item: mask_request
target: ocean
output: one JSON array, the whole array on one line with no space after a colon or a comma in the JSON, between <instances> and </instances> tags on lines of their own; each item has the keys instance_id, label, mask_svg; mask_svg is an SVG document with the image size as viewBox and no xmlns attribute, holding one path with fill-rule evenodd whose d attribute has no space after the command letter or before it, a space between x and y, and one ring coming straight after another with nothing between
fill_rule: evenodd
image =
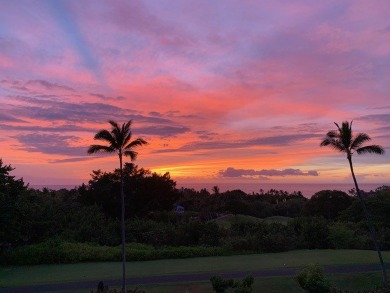
<instances>
[{"instance_id":1,"label":"ocean","mask_svg":"<svg viewBox=\"0 0 390 293\"><path fill-rule=\"evenodd\" d=\"M177 184L178 189L182 187L189 188L194 188L195 190L199 190L205 188L211 193L213 186L218 186L221 193L230 190L239 189L247 193L259 193L260 189L263 189L265 192L271 189L281 190L289 192L300 191L305 197L309 198L317 192L323 190L340 190L348 193L348 191L355 187L354 186L353 183L336 183L334 184L326 183L261 183L191 183ZM365 191L369 191L374 190L379 187L385 185L390 186L390 183L363 183L359 184L359 188Z\"/></svg>"},{"instance_id":2,"label":"ocean","mask_svg":"<svg viewBox=\"0 0 390 293\"><path fill-rule=\"evenodd\" d=\"M309 198L317 192L323 190L339 190L347 192L354 187L353 183L337 183L333 184L327 183L271 183L229 183L225 182L219 183L177 183L177 188L192 188L199 191L200 189L205 188L211 193L213 186L218 186L221 192L226 192L224 191L239 189L247 193L258 193L262 188L265 192L271 189L282 190L289 192L300 191L305 197ZM363 183L359 185L360 189L367 191L374 190L379 187L385 185L390 186L390 183ZM31 185L32 188L38 189L42 189L45 187L54 190L58 190L62 188L69 189L77 187L76 185L49 185L45 186L41 185Z\"/></svg>"}]
</instances>

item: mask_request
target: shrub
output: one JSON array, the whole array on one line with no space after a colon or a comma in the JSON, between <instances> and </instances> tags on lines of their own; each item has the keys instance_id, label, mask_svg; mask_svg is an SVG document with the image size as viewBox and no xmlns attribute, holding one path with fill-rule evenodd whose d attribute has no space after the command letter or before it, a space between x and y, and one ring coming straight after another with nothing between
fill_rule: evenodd
<instances>
[{"instance_id":1,"label":"shrub","mask_svg":"<svg viewBox=\"0 0 390 293\"><path fill-rule=\"evenodd\" d=\"M0 259L0 263L8 265L30 265L41 264L68 263L110 261L121 261L121 246L112 247L106 246L101 246L89 243L78 243L62 242L56 238L39 244L28 245L12 249L2 254ZM126 256L128 260L139 261L173 258L185 258L209 256L216 256L229 255L231 251L218 247L163 247L158 249L150 245L135 243L126 244Z\"/></svg>"},{"instance_id":2,"label":"shrub","mask_svg":"<svg viewBox=\"0 0 390 293\"><path fill-rule=\"evenodd\" d=\"M97 243L101 245L120 245L120 239L118 231L120 231L119 226L119 221L107 218L97 205L91 205L93 206L88 206L77 209L69 213L66 218L66 228L63 234L63 239L70 239L77 242L90 242Z\"/></svg>"},{"instance_id":3,"label":"shrub","mask_svg":"<svg viewBox=\"0 0 390 293\"><path fill-rule=\"evenodd\" d=\"M275 223L268 224L267 232L259 235L260 239L258 245L261 251L268 252L279 252L286 251L292 249L296 247L297 238L295 234L292 230L290 226L286 226L282 224Z\"/></svg>"},{"instance_id":4,"label":"shrub","mask_svg":"<svg viewBox=\"0 0 390 293\"><path fill-rule=\"evenodd\" d=\"M213 276L210 280L212 284L213 288L213 290L217 293L222 293L226 292L227 289L232 288L234 293L251 293L252 291L252 286L254 282L254 277L250 276L245 277L242 281L234 281L233 279L229 279L225 280L222 277L218 276Z\"/></svg>"},{"instance_id":5,"label":"shrub","mask_svg":"<svg viewBox=\"0 0 390 293\"><path fill-rule=\"evenodd\" d=\"M300 217L294 219L291 223L291 225L294 230L302 239L305 243L303 247L312 249L317 248L328 248L328 240L329 230L327 221L322 217Z\"/></svg>"},{"instance_id":6,"label":"shrub","mask_svg":"<svg viewBox=\"0 0 390 293\"><path fill-rule=\"evenodd\" d=\"M336 249L344 249L351 248L353 247L355 242L356 242L355 231L346 223L339 222L333 224L329 226L329 234L328 238L330 247Z\"/></svg>"},{"instance_id":7,"label":"shrub","mask_svg":"<svg viewBox=\"0 0 390 293\"><path fill-rule=\"evenodd\" d=\"M298 274L296 275L295 279L301 287L305 290L310 293L326 293L330 292L331 288L329 281L325 277L322 270L318 264L314 264L307 267Z\"/></svg>"},{"instance_id":8,"label":"shrub","mask_svg":"<svg viewBox=\"0 0 390 293\"><path fill-rule=\"evenodd\" d=\"M218 276L213 276L210 280L214 291L217 293L223 293L227 290L226 289L233 287L234 282L233 279L224 280L222 277Z\"/></svg>"},{"instance_id":9,"label":"shrub","mask_svg":"<svg viewBox=\"0 0 390 293\"><path fill-rule=\"evenodd\" d=\"M254 280L253 276L247 276L240 282L236 282L234 287L235 289L234 293L251 293L252 291L252 286L254 282Z\"/></svg>"}]
</instances>

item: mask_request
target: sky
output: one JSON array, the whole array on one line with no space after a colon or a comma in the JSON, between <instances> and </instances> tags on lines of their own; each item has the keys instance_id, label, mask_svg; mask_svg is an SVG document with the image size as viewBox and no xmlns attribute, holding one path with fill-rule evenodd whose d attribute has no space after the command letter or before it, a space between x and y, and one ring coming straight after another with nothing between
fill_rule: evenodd
<instances>
[{"instance_id":1,"label":"sky","mask_svg":"<svg viewBox=\"0 0 390 293\"><path fill-rule=\"evenodd\" d=\"M124 1L68 0L16 1L0 0L0 159L16 168L12 174L33 185L78 185L89 180L92 170L112 171L120 165L116 155L88 155L87 150L98 130L111 128L107 120L114 120L121 124L131 119L133 138L143 137L149 144L140 148L136 164L162 174L168 171L177 183L199 182L336 183L351 182L347 160L343 154L319 146L327 131L335 129L334 122L353 121L353 131L369 133L373 143L382 145L387 153L383 156L367 155L353 157L359 181L365 183L390 183L390 4L389 0L283 1L204 0L184 1Z\"/></svg>"}]
</instances>

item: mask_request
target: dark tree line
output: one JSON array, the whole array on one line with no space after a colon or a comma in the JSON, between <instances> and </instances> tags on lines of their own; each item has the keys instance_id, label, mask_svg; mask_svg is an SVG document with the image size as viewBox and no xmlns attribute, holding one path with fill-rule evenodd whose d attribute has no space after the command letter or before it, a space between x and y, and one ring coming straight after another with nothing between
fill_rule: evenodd
<instances>
[{"instance_id":1,"label":"dark tree line","mask_svg":"<svg viewBox=\"0 0 390 293\"><path fill-rule=\"evenodd\" d=\"M125 164L123 171L125 202L127 212L126 225L126 239L130 242L136 242L150 244L156 247L167 246L219 246L238 252L249 251L279 251L304 248L350 248L373 249L360 204L356 197L337 190L322 190L308 199L297 193L273 190L251 194L247 194L239 190L211 193L204 189L198 191L191 189L177 189L175 182L168 174L160 175L132 164ZM117 245L121 244L120 213L121 208L120 195L120 173L118 169L111 172L93 171L89 183L70 190L37 190L30 188L20 179L16 179L11 175L13 168L0 162L0 241L3 253L7 248L42 242L55 238L61 241L84 242L91 242L103 245ZM390 187L383 187L364 194L364 201L371 214L384 249L390 249ZM288 220L287 224L240 220L239 216L228 228L219 225L216 218L227 214L252 216L248 219L256 219L282 215ZM179 214L173 210L176 203L185 207L185 213Z\"/></svg>"}]
</instances>

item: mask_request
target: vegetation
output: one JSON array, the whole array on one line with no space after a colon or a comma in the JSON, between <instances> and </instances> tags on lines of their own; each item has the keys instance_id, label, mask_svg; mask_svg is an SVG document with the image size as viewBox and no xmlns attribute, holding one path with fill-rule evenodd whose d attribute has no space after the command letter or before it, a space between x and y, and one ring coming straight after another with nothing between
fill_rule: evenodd
<instances>
[{"instance_id":1,"label":"vegetation","mask_svg":"<svg viewBox=\"0 0 390 293\"><path fill-rule=\"evenodd\" d=\"M171 259L168 264L163 265L154 273L186 273L187 261L179 258L191 258L191 270L199 272L205 269L216 272L236 270L246 271L272 267L295 266L304 266L311 262L317 262L321 264L372 263L372 252L366 249L374 249L358 199L354 195L334 190L323 190L313 195L310 199L304 198L301 194L275 190L257 193L247 194L239 190L222 192L215 187L212 195L206 190L178 189L168 173L160 175L132 164L124 164L121 175L120 168L111 172L93 171L89 183L70 190L35 190L11 175L13 168L0 161L0 207L1 241L0 263L4 265L55 264L91 262L107 262L107 266L115 265L109 262L121 260L121 221L118 216L121 210L121 177L125 199L124 206L130 212L125 215L126 259L138 261L160 262L167 258ZM364 200L385 250L390 248L390 187L385 186L365 193ZM98 264L94 263L89 279L117 277ZM68 273L62 268L68 281L87 275L72 267ZM12 274L20 268L1 270L2 279L12 283ZM39 275L39 282L62 282L59 280L44 280L41 276L52 275L41 271ZM175 205L182 205L186 210L182 213L175 212ZM133 271L142 276L142 269L131 264ZM253 290L262 290L256 281L253 285ZM361 250L318 250L318 249L365 249ZM242 255L246 253L262 253L257 255ZM18 274L29 278L25 271ZM268 254L272 252L284 252L279 254ZM26 284L35 284L31 279ZM202 259L197 256L212 257ZM240 253L240 256L227 256ZM152 274L149 267L147 274Z\"/></svg>"},{"instance_id":2,"label":"vegetation","mask_svg":"<svg viewBox=\"0 0 390 293\"><path fill-rule=\"evenodd\" d=\"M378 145L372 145L364 146L365 143L372 139L365 133L358 133L357 135L353 135L352 128L352 122L344 121L341 127L336 123L338 131L329 131L327 134L325 139L321 142L320 146L329 146L338 151L346 154L353 180L355 185L356 191L358 197L370 231L371 236L376 248L382 269L384 287L387 288L388 286L387 276L386 272L376 231L371 219L370 213L368 211L361 192L358 186L352 163L352 155L356 153L359 155L369 153L384 155L384 148Z\"/></svg>"},{"instance_id":3,"label":"vegetation","mask_svg":"<svg viewBox=\"0 0 390 293\"><path fill-rule=\"evenodd\" d=\"M137 157L137 153L134 149L137 147L147 144L147 142L141 138L138 138L132 141L132 133L130 129L132 122L130 119L127 123L123 123L122 128L114 121L110 120L111 127L111 131L101 130L95 134L94 139L106 142L109 145L91 145L88 149L88 153L91 154L99 152L113 153L117 153L119 158L120 166L121 204L121 209L122 253L123 272L122 283L122 292L126 292L125 275L125 265L126 261L125 257L126 255L125 248L126 244L125 237L125 205L124 194L123 171L123 161L122 163L123 156L129 156L133 162Z\"/></svg>"},{"instance_id":4,"label":"vegetation","mask_svg":"<svg viewBox=\"0 0 390 293\"><path fill-rule=\"evenodd\" d=\"M327 248L358 249L374 249L358 202L353 196L338 191L325 190L317 193L309 200L299 194L273 190L255 194L246 194L239 190L209 194L207 190L177 189L169 174L160 175L131 164L125 164L123 171L125 206L131 212L126 215L125 236L134 251L127 253L127 257L138 260L185 257L285 251L299 249ZM93 171L89 183L71 190L34 190L25 185L22 179L16 179L10 175L13 169L1 162L1 217L1 242L0 263L13 264L64 263L86 261L119 261L121 239L119 213L121 209L121 202L118 195L120 190L120 169L112 172ZM366 194L365 200L385 249L390 249L390 188L385 186ZM232 202L238 201L249 207L242 215L231 215ZM185 213L177 213L173 210L176 203L185 207ZM269 216L261 219L255 214L261 214ZM140 207L138 213L134 207Z\"/></svg>"},{"instance_id":5,"label":"vegetation","mask_svg":"<svg viewBox=\"0 0 390 293\"><path fill-rule=\"evenodd\" d=\"M127 271L127 277L135 277L161 275L185 274L209 272L213 274L236 271L247 272L270 269L285 267L304 267L311 263L317 263L322 266L339 265L375 264L375 260L376 252L367 250L299 250L279 253L266 253L246 255L223 256L209 257L199 257L188 259L166 259L130 262L126 264L132 269ZM121 262L87 262L89 263L60 264L4 267L0 269L0 279L3 286L17 286L52 283L64 283L72 281L83 281L117 279L121 276L118 270L121 266ZM384 252L385 261L390 261L390 252ZM380 279L373 278L378 283L371 283L369 287L381 284ZM346 285L336 283L337 287L345 287ZM120 247L118 247L118 256L120 260Z\"/></svg>"},{"instance_id":6,"label":"vegetation","mask_svg":"<svg viewBox=\"0 0 390 293\"><path fill-rule=\"evenodd\" d=\"M211 283L214 291L217 293L223 293L230 288L232 288L234 293L251 293L252 291L252 286L254 282L254 278L252 276L248 276L243 279L244 280L238 281L233 279L229 279L225 280L221 277L219 276L213 276L210 280Z\"/></svg>"},{"instance_id":7,"label":"vegetation","mask_svg":"<svg viewBox=\"0 0 390 293\"><path fill-rule=\"evenodd\" d=\"M310 293L327 293L331 291L331 286L329 280L327 280L321 268L318 264L314 264L305 268L299 273L295 276L295 280L297 281L301 288Z\"/></svg>"}]
</instances>

